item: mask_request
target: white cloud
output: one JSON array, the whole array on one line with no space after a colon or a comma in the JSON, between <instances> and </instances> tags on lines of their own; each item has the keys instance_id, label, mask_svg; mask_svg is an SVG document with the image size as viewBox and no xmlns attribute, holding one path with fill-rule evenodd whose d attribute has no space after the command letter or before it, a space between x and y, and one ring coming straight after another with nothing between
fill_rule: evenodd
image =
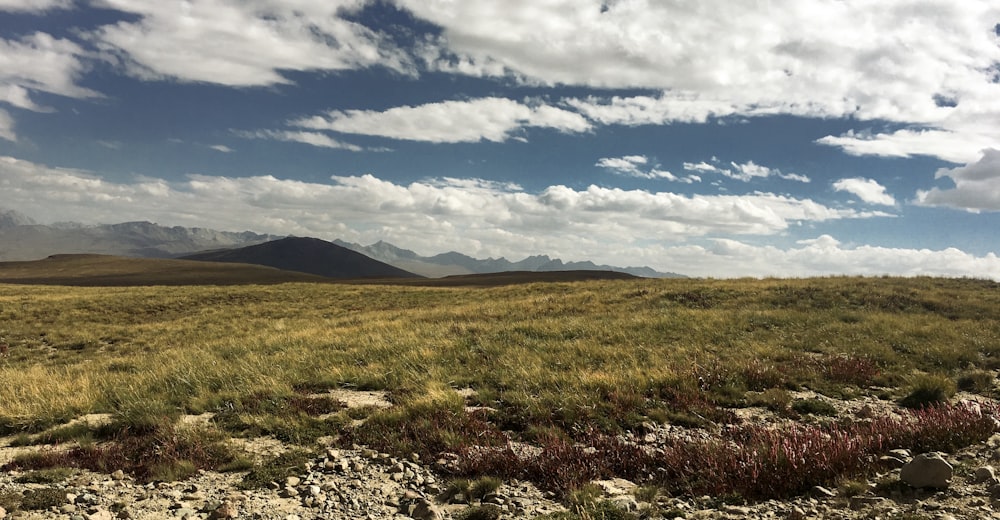
<instances>
[{"instance_id":1,"label":"white cloud","mask_svg":"<svg viewBox=\"0 0 1000 520\"><path fill-rule=\"evenodd\" d=\"M875 217L883 214L830 208L816 202L765 193L737 196L686 196L670 193L590 187L581 191L564 186L551 186L538 193L524 192L519 186L474 180L439 179L402 185L369 176L337 176L328 184L283 180L268 175L240 178L190 175L185 182L169 183L156 179L139 179L131 183L116 183L86 172L48 167L7 157L0 160L0 205L37 215L41 208L51 220L82 220L90 222L112 222L149 219L168 224L308 235L364 241L385 239L402 246L439 252L451 249L498 254L558 253L566 257L597 257L637 241L674 242L705 235L773 235L800 223Z\"/></svg>"},{"instance_id":2,"label":"white cloud","mask_svg":"<svg viewBox=\"0 0 1000 520\"><path fill-rule=\"evenodd\" d=\"M45 107L37 105L30 97L31 91L42 92L77 98L99 97L98 93L78 85L77 81L86 68L82 59L88 54L79 45L69 40L56 38L46 33L37 32L14 40L0 39L0 101L19 108L38 111L47 111Z\"/></svg>"},{"instance_id":3,"label":"white cloud","mask_svg":"<svg viewBox=\"0 0 1000 520\"><path fill-rule=\"evenodd\" d=\"M7 111L0 109L0 139L3 139L14 142L18 140L15 130L15 123L13 119Z\"/></svg>"},{"instance_id":4,"label":"white cloud","mask_svg":"<svg viewBox=\"0 0 1000 520\"><path fill-rule=\"evenodd\" d=\"M630 177L649 179L664 179L674 181L681 180L668 171L662 170L655 166L647 170L641 167L646 165L648 160L645 156L639 155L631 155L618 158L603 158L599 159L595 166L611 171L613 173Z\"/></svg>"},{"instance_id":5,"label":"white cloud","mask_svg":"<svg viewBox=\"0 0 1000 520\"><path fill-rule=\"evenodd\" d=\"M756 178L766 178L774 176L787 180L805 183L812 182L809 177L793 173L784 173L780 170L756 164L752 161L742 163L730 162L728 168L720 166L717 158L713 157L712 164L704 161L696 163L684 162L683 166L685 170L702 173L714 173L745 182L749 182Z\"/></svg>"},{"instance_id":6,"label":"white cloud","mask_svg":"<svg viewBox=\"0 0 1000 520\"><path fill-rule=\"evenodd\" d=\"M72 7L73 0L0 0L0 11L38 13L55 9L66 9Z\"/></svg>"},{"instance_id":7,"label":"white cloud","mask_svg":"<svg viewBox=\"0 0 1000 520\"><path fill-rule=\"evenodd\" d=\"M937 250L881 247L869 245L847 247L829 235L823 235L815 239L799 241L800 247L782 249L771 246L756 246L733 240L723 239L715 240L710 246L671 246L655 252L665 258L668 265L681 266L675 269L691 276L734 277L746 276L759 277L805 277L835 274L873 276L885 275L966 277L985 278L1000 281L1000 259L993 253L977 256L952 248Z\"/></svg>"},{"instance_id":8,"label":"white cloud","mask_svg":"<svg viewBox=\"0 0 1000 520\"><path fill-rule=\"evenodd\" d=\"M950 169L939 169L936 174L937 178L950 178L955 184L954 188L945 189L935 188L917 193L916 202L921 205L954 207L971 211L1000 211L1000 149L988 149L983 151L980 160L964 166Z\"/></svg>"},{"instance_id":9,"label":"white cloud","mask_svg":"<svg viewBox=\"0 0 1000 520\"><path fill-rule=\"evenodd\" d=\"M358 152L366 149L356 145L339 141L325 134L317 132L296 131L284 130L259 130L254 132L241 131L234 132L237 136L250 139L262 139L301 143L323 148L341 149Z\"/></svg>"},{"instance_id":10,"label":"white cloud","mask_svg":"<svg viewBox=\"0 0 1000 520\"><path fill-rule=\"evenodd\" d=\"M960 163L975 161L980 155L981 150L999 141L989 136L943 130L917 129L903 129L888 133L872 134L868 132L859 132L849 131L839 136L826 136L815 141L820 144L840 147L852 155L874 155L888 157L909 157L917 155L932 156L951 162Z\"/></svg>"},{"instance_id":11,"label":"white cloud","mask_svg":"<svg viewBox=\"0 0 1000 520\"><path fill-rule=\"evenodd\" d=\"M491 141L502 142L516 136L517 132L529 127L551 128L563 132L583 132L590 129L590 124L578 114L543 104L524 104L505 98L490 97L464 101L447 101L416 106L395 107L381 112L366 110L332 111L323 116L317 116L291 121L291 125L317 130L329 130L343 133L380 136L396 139L443 143Z\"/></svg>"},{"instance_id":12,"label":"white cloud","mask_svg":"<svg viewBox=\"0 0 1000 520\"><path fill-rule=\"evenodd\" d=\"M874 180L862 178L844 178L833 183L833 186L836 191L845 191L856 196L866 203L892 206L896 204L894 197L887 193L886 188Z\"/></svg>"},{"instance_id":13,"label":"white cloud","mask_svg":"<svg viewBox=\"0 0 1000 520\"><path fill-rule=\"evenodd\" d=\"M138 16L139 20L103 26L89 36L99 45L122 58L130 73L143 79L166 78L189 82L203 82L234 86L263 86L291 82L282 71L336 71L381 66L403 73L413 72L408 57L386 37L362 25L345 19L342 15L361 7L365 2L358 0L335 0L319 2L306 0L191 0L183 2L151 2L147 0L96 0L97 5Z\"/></svg>"},{"instance_id":14,"label":"white cloud","mask_svg":"<svg viewBox=\"0 0 1000 520\"><path fill-rule=\"evenodd\" d=\"M662 124L674 122L702 122L717 117L787 114L809 117L849 117L863 121L890 121L910 125L928 147L908 143L906 132L880 137L883 146L892 140L895 153L930 154L949 160L969 152L950 148L962 141L1000 148L1000 128L984 122L1000 119L1000 84L993 80L1000 53L994 26L1000 18L1000 4L991 0L882 0L875 5L865 0L824 1L738 2L715 0L692 2L570 0L494 2L490 0L396 0L416 15L442 27L442 36L422 50L423 59L442 71L479 76L513 77L532 84L663 90L659 96L570 99L566 103L592 120L604 124ZM831 137L825 144L848 146L853 153L883 153L887 149Z\"/></svg>"},{"instance_id":15,"label":"white cloud","mask_svg":"<svg viewBox=\"0 0 1000 520\"><path fill-rule=\"evenodd\" d=\"M231 148L225 145L210 145L209 147L210 149L224 153L231 153L235 151Z\"/></svg>"},{"instance_id":16,"label":"white cloud","mask_svg":"<svg viewBox=\"0 0 1000 520\"><path fill-rule=\"evenodd\" d=\"M1000 280L1000 259L993 253L978 257L955 249L931 250L844 245L827 235L799 242L798 247L783 249L728 239L709 239L706 245L690 245L686 239L736 234L769 236L796 224L883 215L829 208L811 201L768 194L687 197L675 194L590 187L583 191L554 185L538 193L526 193L517 185L470 179L438 179L401 185L368 175L333 177L331 183L314 183L280 179L267 175L239 178L193 175L178 183L143 177L127 183L109 181L89 172L49 167L8 157L0 157L0 206L52 221L116 222L149 219L164 225L179 225L288 234L370 243L382 239L429 255L453 249L479 257L503 255L513 259L544 253L570 260L587 259L615 265L641 265L698 276L811 276L832 274L970 276Z\"/></svg>"}]
</instances>

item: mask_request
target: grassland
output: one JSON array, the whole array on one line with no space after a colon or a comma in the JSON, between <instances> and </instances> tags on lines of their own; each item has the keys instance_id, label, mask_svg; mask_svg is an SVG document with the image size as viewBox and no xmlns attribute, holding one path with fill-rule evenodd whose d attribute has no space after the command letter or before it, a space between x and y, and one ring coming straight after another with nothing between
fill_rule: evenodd
<instances>
[{"instance_id":1,"label":"grassland","mask_svg":"<svg viewBox=\"0 0 1000 520\"><path fill-rule=\"evenodd\" d=\"M636 463L642 455L613 440L621 432L638 431L643 423L673 424L715 432L719 424L737 422L732 410L751 405L767 406L789 417L812 412L811 405L791 401L788 391L807 389L846 400L867 395L895 401L915 398L914 408L949 397L956 385L992 396L994 371L1000 367L1000 284L985 281L923 278L823 278L803 280L636 280L548 283L472 288L315 284L292 284L224 287L124 287L102 288L0 285L0 342L10 345L7 356L0 359L0 433L34 433L88 413L112 413L120 427L115 435L150 431L183 415L214 411L216 428L231 435L271 435L306 446L323 434L403 453L415 451L432 458L444 452L468 454L471 446L520 441L549 448L552 463L584 477L635 471L605 461L583 468L566 464L570 458L584 460L578 444L602 445L601 452ZM309 395L333 388L386 390L394 408L347 411ZM968 422L969 436L947 442L973 442L992 433L992 425L941 409L933 420ZM459 471L472 475L502 473L503 460L472 456ZM901 428L897 443L915 442L908 425L921 422L919 416L876 427ZM823 434L861 435L831 416ZM820 481L864 468L832 465ZM567 490L581 481L566 475L548 485ZM797 491L736 490L763 496ZM641 467L653 474L658 461L646 457ZM862 447L866 456L893 446ZM534 476L530 468L500 476ZM554 469L535 460L538 475ZM467 399L453 389L473 389L475 394ZM352 426L351 420L364 417L364 425ZM467 404L485 408L467 413Z\"/></svg>"}]
</instances>

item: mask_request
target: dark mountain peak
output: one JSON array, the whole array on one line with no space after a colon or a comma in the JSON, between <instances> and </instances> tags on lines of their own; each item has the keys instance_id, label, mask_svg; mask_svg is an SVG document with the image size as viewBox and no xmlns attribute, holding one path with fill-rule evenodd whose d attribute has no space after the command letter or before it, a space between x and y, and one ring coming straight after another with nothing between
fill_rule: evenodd
<instances>
[{"instance_id":1,"label":"dark mountain peak","mask_svg":"<svg viewBox=\"0 0 1000 520\"><path fill-rule=\"evenodd\" d=\"M319 239L307 237L287 237L280 239L236 249L204 252L186 256L182 259L205 261L240 263L263 265L285 270L295 271L336 278L359 278L392 277L414 278L420 276L379 261L337 244Z\"/></svg>"}]
</instances>

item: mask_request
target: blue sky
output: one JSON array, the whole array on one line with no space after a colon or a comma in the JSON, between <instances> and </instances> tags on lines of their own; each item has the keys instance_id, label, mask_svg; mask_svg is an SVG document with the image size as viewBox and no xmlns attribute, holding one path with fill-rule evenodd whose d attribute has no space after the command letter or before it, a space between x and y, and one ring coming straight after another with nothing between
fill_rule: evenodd
<instances>
[{"instance_id":1,"label":"blue sky","mask_svg":"<svg viewBox=\"0 0 1000 520\"><path fill-rule=\"evenodd\" d=\"M343 239L366 244L382 239L426 255L454 250L478 257L542 255L620 265L641 265L698 276L804 276L838 274L925 274L1000 278L1000 3L974 0L793 0L769 2L650 0L412 0L376 1L354 0L0 0L0 208L19 210L41 222L110 223L143 219L163 224Z\"/></svg>"}]
</instances>

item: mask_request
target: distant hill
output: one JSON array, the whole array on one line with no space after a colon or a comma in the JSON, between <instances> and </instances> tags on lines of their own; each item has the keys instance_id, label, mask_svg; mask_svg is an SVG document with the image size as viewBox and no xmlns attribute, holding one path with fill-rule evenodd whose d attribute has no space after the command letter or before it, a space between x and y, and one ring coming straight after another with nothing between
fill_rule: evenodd
<instances>
[{"instance_id":1,"label":"distant hill","mask_svg":"<svg viewBox=\"0 0 1000 520\"><path fill-rule=\"evenodd\" d=\"M102 255L68 254L52 256L41 260L13 262L0 262L0 283L89 286L216 285L270 284L294 282L332 282L333 280L319 276L256 265L202 262L168 259L131 258Z\"/></svg>"},{"instance_id":2,"label":"distant hill","mask_svg":"<svg viewBox=\"0 0 1000 520\"><path fill-rule=\"evenodd\" d=\"M371 258L363 254L327 241L311 238L290 237L242 248L205 252L181 257L187 260L254 264L334 278L420 278L421 276Z\"/></svg>"},{"instance_id":3,"label":"distant hill","mask_svg":"<svg viewBox=\"0 0 1000 520\"><path fill-rule=\"evenodd\" d=\"M201 228L167 227L148 222L132 222L116 224L91 226L74 223L64 223L52 225L38 225L29 217L14 211L0 211L0 261L16 261L35 260L58 254L96 254L156 258L167 258L206 250L247 246L272 240L281 237L248 232L227 232Z\"/></svg>"},{"instance_id":4,"label":"distant hill","mask_svg":"<svg viewBox=\"0 0 1000 520\"><path fill-rule=\"evenodd\" d=\"M453 275L494 273L511 271L518 272L590 271L608 271L631 274L635 276L651 278L681 278L685 275L668 272L660 272L648 267L620 267L605 265L598 265L588 261L580 262L564 262L559 259L553 259L546 255L530 256L518 262L512 262L503 257L499 258L477 259L459 252L450 252L428 257L423 257L412 251L399 248L383 241L367 246L337 240L337 244L359 252L373 258L428 277L440 277Z\"/></svg>"},{"instance_id":5,"label":"distant hill","mask_svg":"<svg viewBox=\"0 0 1000 520\"><path fill-rule=\"evenodd\" d=\"M625 273L611 271L593 270L573 270L569 271L510 271L491 273L460 275L455 275L438 278L430 278L401 282L409 285L446 287L455 286L473 286L486 287L530 283L573 282L596 280L624 280L635 279L639 277Z\"/></svg>"}]
</instances>

